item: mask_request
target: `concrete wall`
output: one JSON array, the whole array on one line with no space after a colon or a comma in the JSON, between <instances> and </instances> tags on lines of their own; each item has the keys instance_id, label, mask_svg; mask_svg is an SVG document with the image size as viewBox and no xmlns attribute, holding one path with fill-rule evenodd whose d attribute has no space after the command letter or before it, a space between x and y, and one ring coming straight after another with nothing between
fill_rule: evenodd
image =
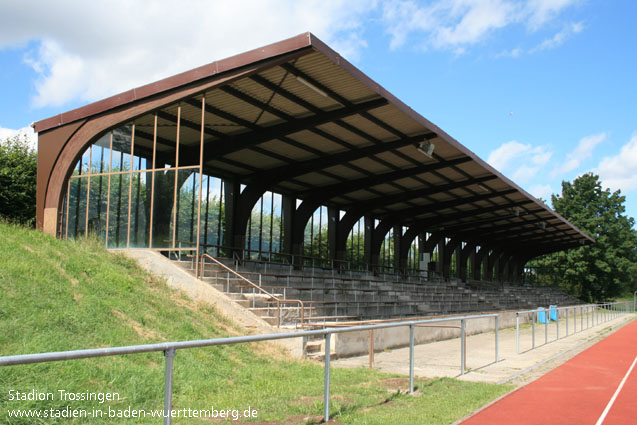
<instances>
[{"instance_id":1,"label":"concrete wall","mask_svg":"<svg viewBox=\"0 0 637 425\"><path fill-rule=\"evenodd\" d=\"M347 357L368 354L370 331L358 331L334 334L333 347L332 353L338 357ZM398 327L374 330L374 351L378 352L387 349L401 348L409 345L409 326ZM415 327L414 334L415 344L421 344L460 337L460 329L441 327L419 327ZM475 334L494 331L495 321L493 317L466 320L466 336ZM515 311L499 311L499 329L516 327L516 316ZM437 326L460 326L460 320L451 320L453 321L431 324ZM530 315L520 315L520 324L529 323Z\"/></svg>"}]
</instances>

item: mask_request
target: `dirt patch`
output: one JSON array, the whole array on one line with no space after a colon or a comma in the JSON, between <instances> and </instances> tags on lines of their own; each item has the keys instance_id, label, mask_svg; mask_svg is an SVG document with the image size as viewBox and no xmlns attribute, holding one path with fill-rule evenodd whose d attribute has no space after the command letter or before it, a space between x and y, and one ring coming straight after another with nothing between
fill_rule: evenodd
<instances>
[{"instance_id":1,"label":"dirt patch","mask_svg":"<svg viewBox=\"0 0 637 425\"><path fill-rule=\"evenodd\" d=\"M110 311L116 316L123 320L127 326L133 329L139 336L147 339L160 340L165 340L162 335L157 332L157 331L145 328L143 325L129 317L123 313L114 309Z\"/></svg>"},{"instance_id":2,"label":"dirt patch","mask_svg":"<svg viewBox=\"0 0 637 425\"><path fill-rule=\"evenodd\" d=\"M389 378L382 380L378 381L380 385L384 386L388 392L401 392L405 393L409 391L409 378ZM420 379L414 379L414 387L418 386L418 383L424 383L430 381L427 379L418 378Z\"/></svg>"}]
</instances>

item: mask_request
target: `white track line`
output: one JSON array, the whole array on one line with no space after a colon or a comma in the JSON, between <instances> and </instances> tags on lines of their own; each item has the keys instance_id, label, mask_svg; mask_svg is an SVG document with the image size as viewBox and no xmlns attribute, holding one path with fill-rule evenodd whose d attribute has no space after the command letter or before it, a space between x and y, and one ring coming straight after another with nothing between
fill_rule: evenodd
<instances>
[{"instance_id":1,"label":"white track line","mask_svg":"<svg viewBox=\"0 0 637 425\"><path fill-rule=\"evenodd\" d=\"M626 374L622 380L619 386L600 417L596 423L596 425L601 425L605 419L621 390L625 383L628 377L631 373L637 362L637 356L636 356L631 366Z\"/></svg>"}]
</instances>

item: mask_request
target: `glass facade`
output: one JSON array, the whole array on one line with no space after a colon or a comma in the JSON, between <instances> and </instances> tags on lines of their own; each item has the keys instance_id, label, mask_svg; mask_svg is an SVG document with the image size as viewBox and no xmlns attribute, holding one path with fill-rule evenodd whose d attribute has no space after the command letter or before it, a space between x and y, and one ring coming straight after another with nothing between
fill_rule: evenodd
<instances>
[{"instance_id":1,"label":"glass facade","mask_svg":"<svg viewBox=\"0 0 637 425\"><path fill-rule=\"evenodd\" d=\"M188 116L183 116L181 105L175 104L125 123L101 135L80 155L66 186L62 212L61 235L67 238L87 236L99 238L110 249L134 248L205 253L215 256L231 256L236 250L227 239L228 218L225 213L228 182L212 161L206 161L207 135L215 124L206 124L206 111L195 114L190 107ZM328 211L328 207L320 205L311 216L305 227L301 251L297 253L303 265L361 270L368 268L365 256L365 221L362 217L354 224L345 241L345 250L336 262L330 246L330 221L342 218L345 211ZM285 238L283 195L267 190L254 205L246 224L242 258L255 261L290 262L292 253L284 250ZM394 255L395 243L393 230L386 235L380 251L379 264L370 266L386 269L396 267ZM413 242L408 257L408 268L418 268L418 241ZM191 106L202 101L201 97L187 101Z\"/></svg>"}]
</instances>

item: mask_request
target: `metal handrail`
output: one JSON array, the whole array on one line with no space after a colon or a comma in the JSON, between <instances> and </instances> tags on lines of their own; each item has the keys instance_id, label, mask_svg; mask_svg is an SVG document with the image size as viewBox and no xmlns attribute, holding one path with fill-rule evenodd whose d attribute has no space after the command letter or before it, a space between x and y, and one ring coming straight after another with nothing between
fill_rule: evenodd
<instances>
[{"instance_id":1,"label":"metal handrail","mask_svg":"<svg viewBox=\"0 0 637 425\"><path fill-rule=\"evenodd\" d=\"M414 328L427 323L434 323L461 320L461 375L465 373L466 368L465 343L465 329L467 320L491 317L495 318L495 362L499 362L498 346L499 314L491 314L460 316L375 324L332 329L325 329L262 335L256 335L172 342L79 350L4 356L0 357L0 366L7 366L110 356L163 351L166 359L165 372L164 412L170 412L172 408L173 361L177 349L184 349L284 339L314 336L324 336L325 342L324 379L324 422L329 421L330 385L330 348L331 334L406 326L410 327L410 393L414 392ZM164 416L164 425L170 425L172 419L170 415Z\"/></svg>"},{"instance_id":2,"label":"metal handrail","mask_svg":"<svg viewBox=\"0 0 637 425\"><path fill-rule=\"evenodd\" d=\"M536 349L536 320L539 319L539 313L545 313L544 328L545 340L544 345L549 343L548 331L551 312L557 311L556 330L556 337L553 341L560 340L560 334L559 311L565 311L566 325L566 336L569 336L569 311L573 310L573 333L577 333L577 312L579 309L580 315L580 332L589 328L627 314L630 311L628 302L607 302L596 304L582 304L569 306L542 308L519 311L516 312L516 353L520 355L520 315L531 314L532 336L532 345L531 350ZM586 327L584 320L584 315L586 315ZM618 308L623 305L623 309Z\"/></svg>"},{"instance_id":3,"label":"metal handrail","mask_svg":"<svg viewBox=\"0 0 637 425\"><path fill-rule=\"evenodd\" d=\"M277 320L277 328L279 328L281 323L281 304L298 304L300 311L300 318L301 326L304 326L304 310L305 308L302 300L294 299L282 299L267 291L249 280L237 272L228 267L224 264L213 257L205 253L200 255L200 269L199 267L200 277L205 276L204 272L205 258L212 260L216 264L258 290L272 299L276 301L278 313Z\"/></svg>"}]
</instances>

